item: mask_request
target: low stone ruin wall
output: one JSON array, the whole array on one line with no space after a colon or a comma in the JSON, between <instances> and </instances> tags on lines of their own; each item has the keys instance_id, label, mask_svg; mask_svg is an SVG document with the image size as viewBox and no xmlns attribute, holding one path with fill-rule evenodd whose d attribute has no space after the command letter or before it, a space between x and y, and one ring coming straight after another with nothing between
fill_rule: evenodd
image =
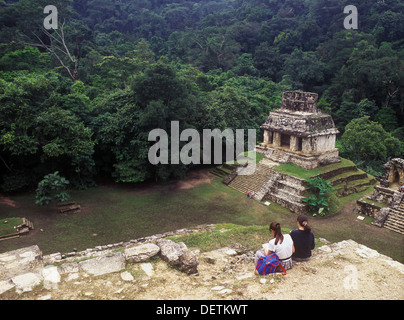
<instances>
[{"instance_id":1,"label":"low stone ruin wall","mask_svg":"<svg viewBox=\"0 0 404 320\"><path fill-rule=\"evenodd\" d=\"M195 254L188 249L184 243L176 243L169 239L164 239L170 236L189 234L215 229L214 225L202 225L189 229L183 229L141 238L134 240L101 246L78 252L72 252L64 254L58 253L43 255L40 248L36 245L0 254L0 295L9 290L15 288L18 293L30 291L36 286L42 283L47 289L54 289L61 280L61 275L68 274L72 276L80 271L95 276L121 271L125 268L127 263L137 263L145 261L158 254L165 261L175 268L189 275L198 273L197 267L199 263Z\"/></svg>"}]
</instances>

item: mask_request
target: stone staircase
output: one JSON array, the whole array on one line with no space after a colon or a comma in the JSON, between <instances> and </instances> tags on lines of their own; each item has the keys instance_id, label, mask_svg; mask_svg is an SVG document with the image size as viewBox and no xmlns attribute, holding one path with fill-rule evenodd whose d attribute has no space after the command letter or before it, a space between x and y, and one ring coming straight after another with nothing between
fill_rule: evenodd
<instances>
[{"instance_id":1,"label":"stone staircase","mask_svg":"<svg viewBox=\"0 0 404 320\"><path fill-rule=\"evenodd\" d=\"M384 224L384 227L391 230L399 233L404 234L404 197L403 199L398 207L394 208L390 208L390 210L386 220Z\"/></svg>"},{"instance_id":2,"label":"stone staircase","mask_svg":"<svg viewBox=\"0 0 404 320\"><path fill-rule=\"evenodd\" d=\"M269 190L273 189L274 185L275 185L277 180L280 178L280 174L275 172L274 172L270 179L266 182L256 194L255 196L255 200L260 201L266 196Z\"/></svg>"},{"instance_id":3,"label":"stone staircase","mask_svg":"<svg viewBox=\"0 0 404 320\"><path fill-rule=\"evenodd\" d=\"M256 168L254 173L250 175L238 175L227 185L229 186L245 194L246 194L248 190L252 191L256 194L259 192L266 182L271 179L272 173L270 167L267 162L262 162L262 161L256 164Z\"/></svg>"},{"instance_id":4,"label":"stone staircase","mask_svg":"<svg viewBox=\"0 0 404 320\"><path fill-rule=\"evenodd\" d=\"M307 211L307 207L301 200L305 191L304 180L285 174L274 171L272 167L278 164L265 158L258 163L257 163L255 172L250 175L238 175L227 185L245 194L246 194L248 190L255 192L254 200L261 201L266 199L281 205L297 213L303 213Z\"/></svg>"}]
</instances>

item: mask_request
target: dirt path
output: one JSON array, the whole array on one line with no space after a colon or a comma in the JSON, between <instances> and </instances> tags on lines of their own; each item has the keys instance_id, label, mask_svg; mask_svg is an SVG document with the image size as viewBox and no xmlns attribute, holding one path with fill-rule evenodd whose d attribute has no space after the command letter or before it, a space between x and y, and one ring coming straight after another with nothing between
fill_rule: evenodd
<instances>
[{"instance_id":1,"label":"dirt path","mask_svg":"<svg viewBox=\"0 0 404 320\"><path fill-rule=\"evenodd\" d=\"M189 189L205 184L210 184L214 177L209 171L205 170L196 170L191 172L187 179L176 182L175 185L176 189L180 190Z\"/></svg>"},{"instance_id":2,"label":"dirt path","mask_svg":"<svg viewBox=\"0 0 404 320\"><path fill-rule=\"evenodd\" d=\"M15 208L17 208L18 207L15 201L11 200L11 199L0 194L0 206L1 204Z\"/></svg>"},{"instance_id":3,"label":"dirt path","mask_svg":"<svg viewBox=\"0 0 404 320\"><path fill-rule=\"evenodd\" d=\"M186 178L181 180L171 180L165 183L160 184L151 182L140 183L136 185L132 186L127 185L122 187L127 191L137 194L146 194L158 191L173 192L190 189L204 184L210 184L215 177L215 176L205 169L197 169L189 172ZM102 183L99 187L100 189L116 188L117 184Z\"/></svg>"}]
</instances>

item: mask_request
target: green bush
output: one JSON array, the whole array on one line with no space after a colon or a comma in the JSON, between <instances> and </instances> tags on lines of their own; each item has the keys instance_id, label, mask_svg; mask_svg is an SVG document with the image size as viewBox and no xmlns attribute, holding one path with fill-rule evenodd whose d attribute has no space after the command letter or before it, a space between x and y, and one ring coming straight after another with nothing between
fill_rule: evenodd
<instances>
[{"instance_id":1,"label":"green bush","mask_svg":"<svg viewBox=\"0 0 404 320\"><path fill-rule=\"evenodd\" d=\"M37 199L35 203L38 205L49 205L53 198L59 202L63 202L68 201L70 197L68 193L64 191L69 183L69 181L63 177L60 176L58 171L54 172L56 173L46 175L42 181L40 181L36 190L36 199Z\"/></svg>"},{"instance_id":2,"label":"green bush","mask_svg":"<svg viewBox=\"0 0 404 320\"><path fill-rule=\"evenodd\" d=\"M305 180L306 184L307 182L309 192L313 194L308 197L302 199L302 201L308 203L310 212L312 212L314 216L318 214L321 216L326 216L329 212L329 193L333 192L330 182L321 178L318 177L309 179Z\"/></svg>"}]
</instances>

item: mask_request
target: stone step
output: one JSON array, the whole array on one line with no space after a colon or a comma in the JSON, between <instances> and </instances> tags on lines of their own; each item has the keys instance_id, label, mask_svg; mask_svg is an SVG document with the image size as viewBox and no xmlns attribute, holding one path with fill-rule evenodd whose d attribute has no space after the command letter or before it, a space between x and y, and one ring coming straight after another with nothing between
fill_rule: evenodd
<instances>
[{"instance_id":1,"label":"stone step","mask_svg":"<svg viewBox=\"0 0 404 320\"><path fill-rule=\"evenodd\" d=\"M279 165L279 163L273 161L267 158L263 158L259 163L259 165L263 165L268 167L271 168L277 165Z\"/></svg>"},{"instance_id":2,"label":"stone step","mask_svg":"<svg viewBox=\"0 0 404 320\"><path fill-rule=\"evenodd\" d=\"M395 232L402 234L404 234L404 230L402 228L398 228L394 226L390 225L386 225L385 223L384 227Z\"/></svg>"},{"instance_id":3,"label":"stone step","mask_svg":"<svg viewBox=\"0 0 404 320\"><path fill-rule=\"evenodd\" d=\"M395 209L390 209L390 213L389 216L393 219L399 220L403 222L404 225L404 213Z\"/></svg>"},{"instance_id":4,"label":"stone step","mask_svg":"<svg viewBox=\"0 0 404 320\"><path fill-rule=\"evenodd\" d=\"M302 214L307 212L307 205L297 202L290 200L290 199L278 194L274 194L268 193L265 199L269 199L268 200L276 203L296 213L302 213Z\"/></svg>"},{"instance_id":5,"label":"stone step","mask_svg":"<svg viewBox=\"0 0 404 320\"><path fill-rule=\"evenodd\" d=\"M272 193L274 194L274 195L279 197L283 199L290 199L292 202L297 203L302 203L301 201L302 197L296 194L287 192L286 190L279 189Z\"/></svg>"},{"instance_id":6,"label":"stone step","mask_svg":"<svg viewBox=\"0 0 404 320\"><path fill-rule=\"evenodd\" d=\"M319 177L323 179L328 180L333 178L344 173L349 172L354 172L358 171L357 167L355 165L351 166L348 166L335 169L322 173L314 177Z\"/></svg>"},{"instance_id":7,"label":"stone step","mask_svg":"<svg viewBox=\"0 0 404 320\"><path fill-rule=\"evenodd\" d=\"M81 210L81 206L79 205L71 205L73 206L60 207L58 211L60 213L79 213Z\"/></svg>"},{"instance_id":8,"label":"stone step","mask_svg":"<svg viewBox=\"0 0 404 320\"><path fill-rule=\"evenodd\" d=\"M351 181L364 179L368 178L368 177L367 173L358 171L360 172L350 175L342 177L339 177L337 176L332 179L328 180L331 182L332 186L335 186L342 183Z\"/></svg>"},{"instance_id":9,"label":"stone step","mask_svg":"<svg viewBox=\"0 0 404 320\"><path fill-rule=\"evenodd\" d=\"M366 178L364 179L359 179L355 180L345 183L340 183L339 185L335 185L334 188L337 191L347 188L358 188L366 186L369 186L375 183L376 181L375 179L371 178Z\"/></svg>"},{"instance_id":10,"label":"stone step","mask_svg":"<svg viewBox=\"0 0 404 320\"><path fill-rule=\"evenodd\" d=\"M376 184L376 180L372 178L369 178L365 179L356 180L346 183L342 183L333 187L334 190L337 195L343 197L347 196L354 193L359 193L366 190L367 189L372 185Z\"/></svg>"},{"instance_id":11,"label":"stone step","mask_svg":"<svg viewBox=\"0 0 404 320\"><path fill-rule=\"evenodd\" d=\"M212 170L211 172L212 174L221 178L224 178L227 174L224 173L216 170Z\"/></svg>"},{"instance_id":12,"label":"stone step","mask_svg":"<svg viewBox=\"0 0 404 320\"><path fill-rule=\"evenodd\" d=\"M262 187L270 178L272 173L267 165L262 164L258 163L256 166L255 171L252 175L238 175L227 185L243 193L245 193L249 190L257 193Z\"/></svg>"},{"instance_id":13,"label":"stone step","mask_svg":"<svg viewBox=\"0 0 404 320\"><path fill-rule=\"evenodd\" d=\"M259 191L263 184L259 184L243 183L239 181L237 181L229 184L229 186L235 189L241 191L239 192L245 193L249 190L252 191L256 192L255 193Z\"/></svg>"},{"instance_id":14,"label":"stone step","mask_svg":"<svg viewBox=\"0 0 404 320\"><path fill-rule=\"evenodd\" d=\"M298 185L286 180L278 180L276 183L276 187L278 188L297 195L303 195L306 190L306 188L302 185Z\"/></svg>"},{"instance_id":15,"label":"stone step","mask_svg":"<svg viewBox=\"0 0 404 320\"><path fill-rule=\"evenodd\" d=\"M270 177L270 176L265 177L261 176L256 177L255 175L254 177L248 176L242 176L238 175L230 184L235 184L239 183L243 184L261 184L267 181Z\"/></svg>"},{"instance_id":16,"label":"stone step","mask_svg":"<svg viewBox=\"0 0 404 320\"><path fill-rule=\"evenodd\" d=\"M390 223L403 226L404 228L404 221L403 219L404 217L402 216L397 215L393 210L390 210L389 216L387 217L386 222L389 223Z\"/></svg>"},{"instance_id":17,"label":"stone step","mask_svg":"<svg viewBox=\"0 0 404 320\"><path fill-rule=\"evenodd\" d=\"M390 209L390 212L384 224L384 227L391 230L404 234L404 213L400 210L394 209Z\"/></svg>"},{"instance_id":18,"label":"stone step","mask_svg":"<svg viewBox=\"0 0 404 320\"><path fill-rule=\"evenodd\" d=\"M385 226L393 227L401 230L404 232L404 224L398 220L394 220L387 218L385 224Z\"/></svg>"},{"instance_id":19,"label":"stone step","mask_svg":"<svg viewBox=\"0 0 404 320\"><path fill-rule=\"evenodd\" d=\"M31 230L35 229L34 228L33 223L25 218L23 218L23 224L29 228Z\"/></svg>"}]
</instances>

